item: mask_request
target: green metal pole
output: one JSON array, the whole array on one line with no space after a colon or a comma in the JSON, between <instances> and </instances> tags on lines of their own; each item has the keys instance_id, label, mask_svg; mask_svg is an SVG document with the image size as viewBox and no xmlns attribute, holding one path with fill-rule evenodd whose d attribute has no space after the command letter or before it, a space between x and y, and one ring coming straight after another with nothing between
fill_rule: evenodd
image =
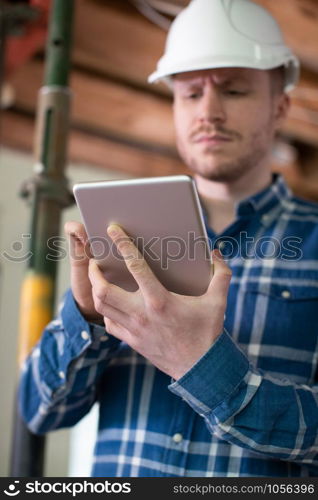
<instances>
[{"instance_id":1,"label":"green metal pole","mask_svg":"<svg viewBox=\"0 0 318 500\"><path fill-rule=\"evenodd\" d=\"M39 339L45 326L53 318L56 286L57 260L47 259L49 242L60 235L60 222L62 210L73 202L73 198L68 188L67 180L64 174L69 124L70 92L68 85L72 32L74 0L54 0L50 19L44 85L40 90L39 95L35 143L35 164L33 177L25 182L22 188L21 195L27 198L32 208L30 250L32 255L22 287L21 293L19 347L19 367ZM43 477L45 438L29 433L16 408L11 457L11 477Z\"/></svg>"}]
</instances>

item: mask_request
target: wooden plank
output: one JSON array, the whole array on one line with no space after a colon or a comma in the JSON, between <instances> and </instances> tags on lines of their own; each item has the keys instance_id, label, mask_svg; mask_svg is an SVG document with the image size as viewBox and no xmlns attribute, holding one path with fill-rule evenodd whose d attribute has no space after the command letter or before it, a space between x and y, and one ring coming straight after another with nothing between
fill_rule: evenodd
<instances>
[{"instance_id":1,"label":"wooden plank","mask_svg":"<svg viewBox=\"0 0 318 500\"><path fill-rule=\"evenodd\" d=\"M300 83L291 93L292 101L294 105L300 106L309 111L318 111L318 77L315 73L304 70L302 70L301 75ZM318 126L318 121L317 117L312 119Z\"/></svg>"},{"instance_id":2,"label":"wooden plank","mask_svg":"<svg viewBox=\"0 0 318 500\"><path fill-rule=\"evenodd\" d=\"M307 120L307 115L305 111L301 108L295 108L290 110L290 116L288 120L286 120L285 125L282 130L282 135L288 138L309 144L313 146L317 147L318 143L318 127L310 124Z\"/></svg>"},{"instance_id":3,"label":"wooden plank","mask_svg":"<svg viewBox=\"0 0 318 500\"><path fill-rule=\"evenodd\" d=\"M293 49L300 59L302 64L313 71L318 72L318 60L317 56L318 44L318 31L317 27L318 15L318 2L310 0L254 0L269 10L278 21L282 29L287 44Z\"/></svg>"},{"instance_id":4,"label":"wooden plank","mask_svg":"<svg viewBox=\"0 0 318 500\"><path fill-rule=\"evenodd\" d=\"M92 77L75 70L71 79L71 83L74 94L72 106L72 122L75 126L83 128L97 135L101 133L108 137L130 142L138 147L143 147L165 152L171 155L176 155L175 136L171 108L171 100L134 89L121 84L116 84L106 79ZM318 100L317 87L314 86L315 80L312 73L304 72L299 86L292 94L292 105L289 117L283 127L282 132L299 140L318 145L318 125L317 104ZM14 74L10 81L16 92L16 106L21 109L34 112L38 89L42 81L43 67L41 61L31 61Z\"/></svg>"},{"instance_id":5,"label":"wooden plank","mask_svg":"<svg viewBox=\"0 0 318 500\"><path fill-rule=\"evenodd\" d=\"M164 149L175 155L176 150L175 146L171 102L165 98L137 90L124 85L116 84L108 80L89 76L76 70L71 77L71 86L73 91L72 114L72 122L76 125L80 125L91 130L100 130L113 136L141 144L147 144L155 149ZM43 64L39 61L30 61L13 75L10 81L16 92L15 106L28 111L34 111L37 97L38 90L41 85L43 73Z\"/></svg>"},{"instance_id":6,"label":"wooden plank","mask_svg":"<svg viewBox=\"0 0 318 500\"><path fill-rule=\"evenodd\" d=\"M151 87L147 83L147 76L154 71L157 61L161 56L165 42L166 33L143 16L127 2L118 1L114 4L110 2L94 2L90 0L77 0L77 6L75 19L73 60L75 65L80 65L90 69L128 81L142 87ZM155 90L168 93L164 85L151 86Z\"/></svg>"},{"instance_id":7,"label":"wooden plank","mask_svg":"<svg viewBox=\"0 0 318 500\"><path fill-rule=\"evenodd\" d=\"M188 171L180 160L177 158L170 157L153 152L141 150L128 145L122 144L76 130L72 130L70 134L69 151L69 161L77 163L84 163L116 171L126 172L130 175L143 177L150 176L173 175L177 174L188 173ZM24 151L31 152L33 148L34 120L27 116L11 111L5 111L2 115L2 128L1 141L4 146Z\"/></svg>"},{"instance_id":8,"label":"wooden plank","mask_svg":"<svg viewBox=\"0 0 318 500\"><path fill-rule=\"evenodd\" d=\"M157 62L163 53L166 35L165 31L149 21L136 11L132 13L131 6L127 10L127 2L117 1L116 3L96 2L89 0L78 0L75 27L75 42L73 54L73 63L110 75L115 75L127 81L146 87L148 75L154 70ZM318 11L318 2L314 0L254 0L270 10L279 23L287 42L299 57L304 65L318 73L318 31L317 27ZM188 0L173 0L176 5L188 5ZM154 91L167 92L164 86L152 86Z\"/></svg>"}]
</instances>

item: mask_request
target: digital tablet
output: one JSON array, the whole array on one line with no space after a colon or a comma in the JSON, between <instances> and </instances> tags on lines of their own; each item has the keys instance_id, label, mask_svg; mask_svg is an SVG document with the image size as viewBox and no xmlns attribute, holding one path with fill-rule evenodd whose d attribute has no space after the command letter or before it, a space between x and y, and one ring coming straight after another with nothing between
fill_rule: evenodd
<instances>
[{"instance_id":1,"label":"digital tablet","mask_svg":"<svg viewBox=\"0 0 318 500\"><path fill-rule=\"evenodd\" d=\"M186 175L79 183L74 186L73 191L90 243L91 251L108 281L115 284L128 291L136 291L139 287L129 272L124 261L106 231L111 222L120 225L134 242L158 279L169 290L179 294L197 296L205 293L212 276L211 255L201 207L195 183L191 177Z\"/></svg>"}]
</instances>

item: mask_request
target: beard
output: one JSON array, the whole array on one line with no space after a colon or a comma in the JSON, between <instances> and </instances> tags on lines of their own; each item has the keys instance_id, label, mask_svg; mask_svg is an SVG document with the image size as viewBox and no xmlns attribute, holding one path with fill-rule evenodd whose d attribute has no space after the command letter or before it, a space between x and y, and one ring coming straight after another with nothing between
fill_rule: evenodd
<instances>
[{"instance_id":1,"label":"beard","mask_svg":"<svg viewBox=\"0 0 318 500\"><path fill-rule=\"evenodd\" d=\"M188 163L189 168L195 173L208 180L216 182L228 183L235 182L250 172L259 165L260 161L268 154L267 150L258 149L246 155L242 155L241 157L237 157L233 160L216 160L212 157L214 153L206 153L207 158L200 161L193 156L190 157Z\"/></svg>"},{"instance_id":2,"label":"beard","mask_svg":"<svg viewBox=\"0 0 318 500\"><path fill-rule=\"evenodd\" d=\"M233 158L222 158L222 152L217 152L208 146L196 155L194 149L196 145L191 142L193 137L190 137L190 144L193 144L194 148L188 147L188 143L183 144L181 140L177 141L178 150L181 157L187 166L196 174L205 179L222 183L232 183L237 181L257 167L268 156L272 138L270 132L271 128L265 126L262 130L251 135L248 145L243 149L246 151L237 154L233 153ZM243 139L240 134L232 132L232 137L236 144L242 143Z\"/></svg>"}]
</instances>

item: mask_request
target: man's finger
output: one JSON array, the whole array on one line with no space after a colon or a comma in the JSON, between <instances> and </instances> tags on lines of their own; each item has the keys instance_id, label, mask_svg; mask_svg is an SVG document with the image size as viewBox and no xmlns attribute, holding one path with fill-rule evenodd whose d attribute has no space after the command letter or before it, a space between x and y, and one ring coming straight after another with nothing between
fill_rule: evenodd
<instances>
[{"instance_id":1,"label":"man's finger","mask_svg":"<svg viewBox=\"0 0 318 500\"><path fill-rule=\"evenodd\" d=\"M226 301L232 273L230 269L225 262L219 250L214 250L212 254L213 262L213 276L209 285L207 292L207 294L218 298Z\"/></svg>"},{"instance_id":2,"label":"man's finger","mask_svg":"<svg viewBox=\"0 0 318 500\"><path fill-rule=\"evenodd\" d=\"M111 223L107 230L108 233L116 245L118 250L123 257L129 271L135 279L145 298L149 297L153 297L156 295L165 293L166 289L162 285L153 273L149 266L137 248L130 239L126 233L122 230L120 226Z\"/></svg>"},{"instance_id":3,"label":"man's finger","mask_svg":"<svg viewBox=\"0 0 318 500\"><path fill-rule=\"evenodd\" d=\"M89 244L87 235L84 226L80 222L74 221L67 221L64 226L64 231L69 241L70 257L73 264L77 264L81 265L84 264L88 265L88 259L92 257Z\"/></svg>"},{"instance_id":4,"label":"man's finger","mask_svg":"<svg viewBox=\"0 0 318 500\"><path fill-rule=\"evenodd\" d=\"M84 225L82 223L75 221L67 221L64 225L64 229L65 233L69 236L72 235L76 235L82 240L85 242L87 240L87 236Z\"/></svg>"},{"instance_id":5,"label":"man's finger","mask_svg":"<svg viewBox=\"0 0 318 500\"><path fill-rule=\"evenodd\" d=\"M90 281L92 285L92 291L95 301L105 305L105 311L97 311L105 316L106 316L106 307L110 307L118 309L126 318L127 316L126 324L128 319L129 314L134 311L136 306L134 294L126 291L119 287L108 282L94 259L90 259L89 264L89 271L88 273Z\"/></svg>"},{"instance_id":6,"label":"man's finger","mask_svg":"<svg viewBox=\"0 0 318 500\"><path fill-rule=\"evenodd\" d=\"M114 307L104 302L95 294L92 288L92 296L94 304L95 309L102 317L107 316L110 320L121 324L125 324L128 328L130 325L130 318L125 312L121 311Z\"/></svg>"}]
</instances>

